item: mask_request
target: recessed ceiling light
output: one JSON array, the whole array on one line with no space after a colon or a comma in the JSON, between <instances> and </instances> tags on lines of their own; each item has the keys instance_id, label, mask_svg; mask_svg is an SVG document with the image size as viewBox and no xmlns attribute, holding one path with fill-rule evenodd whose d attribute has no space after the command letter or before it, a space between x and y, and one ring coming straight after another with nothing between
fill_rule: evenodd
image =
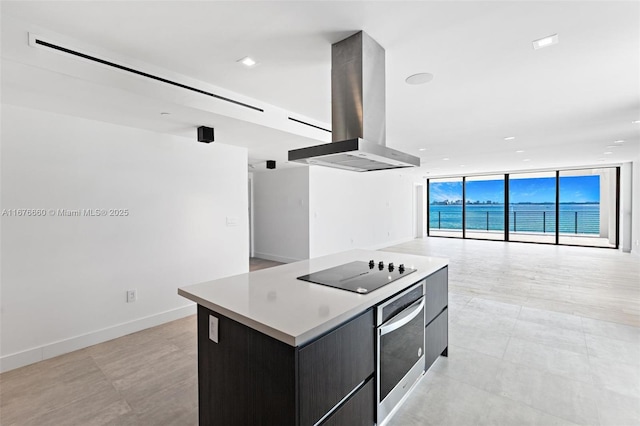
<instances>
[{"instance_id":1,"label":"recessed ceiling light","mask_svg":"<svg viewBox=\"0 0 640 426\"><path fill-rule=\"evenodd\" d=\"M248 56L242 58L237 61L238 62L246 66L247 67L253 67L258 64L257 63L256 61Z\"/></svg>"},{"instance_id":2,"label":"recessed ceiling light","mask_svg":"<svg viewBox=\"0 0 640 426\"><path fill-rule=\"evenodd\" d=\"M515 136L508 136L510 137L505 137L504 140L507 141L514 140L515 138Z\"/></svg>"},{"instance_id":3,"label":"recessed ceiling light","mask_svg":"<svg viewBox=\"0 0 640 426\"><path fill-rule=\"evenodd\" d=\"M632 121L632 124L640 124L640 120L634 120L636 121Z\"/></svg>"},{"instance_id":4,"label":"recessed ceiling light","mask_svg":"<svg viewBox=\"0 0 640 426\"><path fill-rule=\"evenodd\" d=\"M523 153L526 151L522 150L517 150L516 153Z\"/></svg>"},{"instance_id":5,"label":"recessed ceiling light","mask_svg":"<svg viewBox=\"0 0 640 426\"><path fill-rule=\"evenodd\" d=\"M447 157L446 157L441 160L445 161L447 161L451 160Z\"/></svg>"},{"instance_id":6,"label":"recessed ceiling light","mask_svg":"<svg viewBox=\"0 0 640 426\"><path fill-rule=\"evenodd\" d=\"M607 151L602 154L609 155L613 153L611 151Z\"/></svg>"},{"instance_id":7,"label":"recessed ceiling light","mask_svg":"<svg viewBox=\"0 0 640 426\"><path fill-rule=\"evenodd\" d=\"M417 73L406 78L405 81L407 84L414 85L418 85L427 83L433 80L434 76L433 74L429 73Z\"/></svg>"},{"instance_id":8,"label":"recessed ceiling light","mask_svg":"<svg viewBox=\"0 0 640 426\"><path fill-rule=\"evenodd\" d=\"M616 144L621 144L625 142L624 140L617 140L612 143Z\"/></svg>"},{"instance_id":9,"label":"recessed ceiling light","mask_svg":"<svg viewBox=\"0 0 640 426\"><path fill-rule=\"evenodd\" d=\"M554 34L549 36L536 40L533 41L533 47L535 50L550 46L558 43L558 34Z\"/></svg>"},{"instance_id":10,"label":"recessed ceiling light","mask_svg":"<svg viewBox=\"0 0 640 426\"><path fill-rule=\"evenodd\" d=\"M620 147L617 145L610 145L605 148L610 149L615 149Z\"/></svg>"},{"instance_id":11,"label":"recessed ceiling light","mask_svg":"<svg viewBox=\"0 0 640 426\"><path fill-rule=\"evenodd\" d=\"M426 151L426 148L419 148L419 151Z\"/></svg>"}]
</instances>

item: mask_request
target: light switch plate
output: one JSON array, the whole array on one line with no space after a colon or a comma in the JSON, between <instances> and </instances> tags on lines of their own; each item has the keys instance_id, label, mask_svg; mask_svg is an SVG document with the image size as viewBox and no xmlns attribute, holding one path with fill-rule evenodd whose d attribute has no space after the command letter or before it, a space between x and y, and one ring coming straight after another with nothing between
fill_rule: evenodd
<instances>
[{"instance_id":1,"label":"light switch plate","mask_svg":"<svg viewBox=\"0 0 640 426\"><path fill-rule=\"evenodd\" d=\"M218 318L211 315L209 317L209 339L216 343L218 343L219 336L218 331L218 326L219 322Z\"/></svg>"}]
</instances>

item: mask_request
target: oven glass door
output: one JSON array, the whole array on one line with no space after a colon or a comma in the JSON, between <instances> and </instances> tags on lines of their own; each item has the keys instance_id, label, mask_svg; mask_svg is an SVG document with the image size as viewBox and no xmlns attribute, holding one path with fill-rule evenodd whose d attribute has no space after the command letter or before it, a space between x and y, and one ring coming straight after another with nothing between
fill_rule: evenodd
<instances>
[{"instance_id":1,"label":"oven glass door","mask_svg":"<svg viewBox=\"0 0 640 426\"><path fill-rule=\"evenodd\" d=\"M424 335L424 298L421 298L389 321L378 328L379 348L379 384L380 388L379 401L383 401L389 393L402 379L423 355Z\"/></svg>"}]
</instances>

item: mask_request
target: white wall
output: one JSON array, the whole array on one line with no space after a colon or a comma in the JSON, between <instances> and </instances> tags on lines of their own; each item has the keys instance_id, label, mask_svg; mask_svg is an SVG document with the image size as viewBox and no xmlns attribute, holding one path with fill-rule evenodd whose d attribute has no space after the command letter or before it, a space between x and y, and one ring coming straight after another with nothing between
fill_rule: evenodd
<instances>
[{"instance_id":1,"label":"white wall","mask_svg":"<svg viewBox=\"0 0 640 426\"><path fill-rule=\"evenodd\" d=\"M177 287L248 271L247 154L246 149L216 144L199 144L194 140L2 104L2 130L1 209L129 209L126 217L2 217L1 324L1 369L7 370L148 327L195 312L193 304L177 295ZM126 289L137 288L138 302L126 303ZM236 222L235 226L227 226L227 216Z\"/></svg>"},{"instance_id":2,"label":"white wall","mask_svg":"<svg viewBox=\"0 0 640 426\"><path fill-rule=\"evenodd\" d=\"M310 256L315 257L355 248L380 248L413 239L414 229L414 183L425 183L419 177L395 170L360 173L322 167L309 167L310 191Z\"/></svg>"},{"instance_id":3,"label":"white wall","mask_svg":"<svg viewBox=\"0 0 640 426\"><path fill-rule=\"evenodd\" d=\"M632 199L632 217L631 219L632 235L631 241L632 245L631 249L633 254L640 256L640 158L632 163Z\"/></svg>"},{"instance_id":4,"label":"white wall","mask_svg":"<svg viewBox=\"0 0 640 426\"><path fill-rule=\"evenodd\" d=\"M283 262L292 262L309 258L309 167L297 167L287 169L262 171L253 173L254 201L254 256L260 258Z\"/></svg>"}]
</instances>

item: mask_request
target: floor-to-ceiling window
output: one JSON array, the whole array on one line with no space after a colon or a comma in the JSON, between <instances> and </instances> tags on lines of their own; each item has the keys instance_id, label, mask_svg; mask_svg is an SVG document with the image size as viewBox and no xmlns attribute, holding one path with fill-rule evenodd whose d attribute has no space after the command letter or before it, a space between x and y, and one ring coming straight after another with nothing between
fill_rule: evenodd
<instances>
[{"instance_id":1,"label":"floor-to-ceiling window","mask_svg":"<svg viewBox=\"0 0 640 426\"><path fill-rule=\"evenodd\" d=\"M604 168L598 169L560 171L559 190L559 244L588 246L615 247L616 243L616 220L617 214L616 195L617 177L615 168Z\"/></svg>"},{"instance_id":2,"label":"floor-to-ceiling window","mask_svg":"<svg viewBox=\"0 0 640 426\"><path fill-rule=\"evenodd\" d=\"M619 167L610 168L518 173L513 174L461 177L438 179L428 179L429 202L428 217L428 235L449 237L588 246L618 248L619 186Z\"/></svg>"},{"instance_id":3,"label":"floor-to-ceiling window","mask_svg":"<svg viewBox=\"0 0 640 426\"><path fill-rule=\"evenodd\" d=\"M435 236L458 237L462 237L463 211L463 178L454 178L452 179L431 179L428 184L429 198L429 235Z\"/></svg>"},{"instance_id":4,"label":"floor-to-ceiling window","mask_svg":"<svg viewBox=\"0 0 640 426\"><path fill-rule=\"evenodd\" d=\"M544 172L542 173L522 173L509 175L509 204L508 208L509 236L509 241L519 241L555 244L556 213L556 172Z\"/></svg>"},{"instance_id":5,"label":"floor-to-ceiling window","mask_svg":"<svg viewBox=\"0 0 640 426\"><path fill-rule=\"evenodd\" d=\"M465 237L470 238L504 240L505 218L504 220L505 206L504 202L505 194L505 180L503 175L496 176L468 177L465 180Z\"/></svg>"}]
</instances>

